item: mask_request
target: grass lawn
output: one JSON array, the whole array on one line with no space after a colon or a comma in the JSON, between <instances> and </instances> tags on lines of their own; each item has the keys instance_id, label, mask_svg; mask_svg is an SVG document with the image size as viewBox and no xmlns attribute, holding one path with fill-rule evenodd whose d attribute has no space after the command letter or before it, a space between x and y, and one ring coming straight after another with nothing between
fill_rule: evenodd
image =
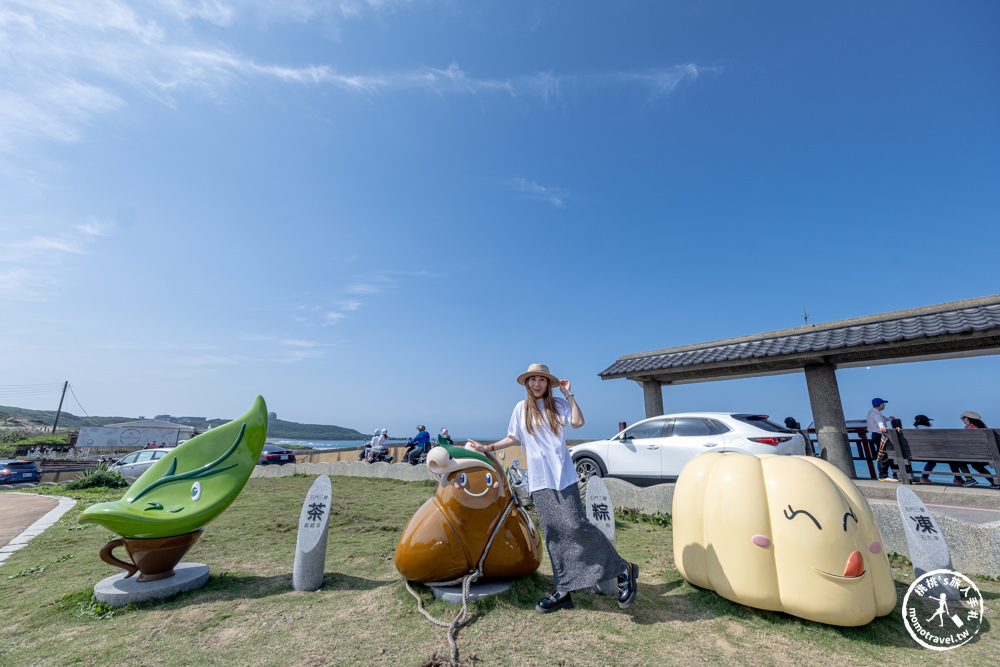
<instances>
[{"instance_id":1,"label":"grass lawn","mask_svg":"<svg viewBox=\"0 0 1000 667\"><path fill-rule=\"evenodd\" d=\"M98 551L113 535L97 524L77 524L79 512L94 502L120 498L121 491L60 492L80 500L61 520L0 566L0 665L378 665L419 665L435 651L448 656L447 632L422 618L391 560L401 530L415 510L433 493L434 484L333 476L333 505L324 586L316 593L293 592L291 578L299 513L313 477L252 479L234 504L210 525L185 560L209 564L212 575L206 586L165 601L140 603L111 611L91 598L94 583L119 572L98 559ZM922 649L908 635L900 614L903 595L914 576L909 566L893 567L899 601L895 612L860 628L839 628L741 606L684 582L673 567L671 531L653 523L617 522L618 551L640 565L640 596L634 607L622 612L613 598L577 593L575 609L541 616L532 609L539 598L551 592L551 572L547 557L538 573L517 582L507 593L471 606L471 618L457 634L461 660L475 655L482 665L661 665L665 664L826 665L997 665L1000 642L992 635L990 619L996 616L1000 583L977 578L987 609L981 631L971 643L945 652ZM458 608L436 601L422 588L430 614L450 621Z\"/></svg>"}]
</instances>

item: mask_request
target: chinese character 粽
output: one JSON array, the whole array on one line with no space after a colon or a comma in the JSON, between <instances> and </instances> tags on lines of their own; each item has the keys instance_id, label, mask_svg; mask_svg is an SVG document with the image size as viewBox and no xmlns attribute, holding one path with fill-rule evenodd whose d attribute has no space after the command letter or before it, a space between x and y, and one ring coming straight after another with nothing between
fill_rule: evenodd
<instances>
[{"instance_id":1,"label":"chinese character \u7cbd","mask_svg":"<svg viewBox=\"0 0 1000 667\"><path fill-rule=\"evenodd\" d=\"M593 516L595 520L610 520L610 515L607 503L594 503L592 506Z\"/></svg>"}]
</instances>

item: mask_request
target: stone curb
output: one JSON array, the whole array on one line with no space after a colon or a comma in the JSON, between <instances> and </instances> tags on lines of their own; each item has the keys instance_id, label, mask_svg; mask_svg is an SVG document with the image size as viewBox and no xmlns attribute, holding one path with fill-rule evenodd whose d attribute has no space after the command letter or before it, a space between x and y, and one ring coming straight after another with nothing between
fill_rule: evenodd
<instances>
[{"instance_id":1,"label":"stone curb","mask_svg":"<svg viewBox=\"0 0 1000 667\"><path fill-rule=\"evenodd\" d=\"M438 481L438 477L429 471L425 465L412 466L406 463L387 463L381 462L370 464L360 461L347 462L341 461L334 463L312 463L256 466L249 478L269 478L290 476L296 474L311 475L349 476L390 479L401 481Z\"/></svg>"}]
</instances>

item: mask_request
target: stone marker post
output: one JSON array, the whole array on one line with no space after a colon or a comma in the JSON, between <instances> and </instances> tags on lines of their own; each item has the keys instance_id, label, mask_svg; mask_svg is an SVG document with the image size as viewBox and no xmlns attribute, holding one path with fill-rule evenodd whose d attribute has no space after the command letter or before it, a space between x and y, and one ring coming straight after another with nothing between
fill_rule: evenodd
<instances>
[{"instance_id":1,"label":"stone marker post","mask_svg":"<svg viewBox=\"0 0 1000 667\"><path fill-rule=\"evenodd\" d=\"M293 571L293 588L298 591L316 591L323 585L332 489L330 477L322 474L313 483L304 502L300 517Z\"/></svg>"},{"instance_id":2,"label":"stone marker post","mask_svg":"<svg viewBox=\"0 0 1000 667\"><path fill-rule=\"evenodd\" d=\"M944 537L934 517L916 494L907 487L899 486L897 490L897 500L903 523L910 558L917 578L928 572L942 569L953 570L952 563L949 550ZM948 600L960 599L960 592L956 587L945 585L943 590Z\"/></svg>"},{"instance_id":3,"label":"stone marker post","mask_svg":"<svg viewBox=\"0 0 1000 667\"><path fill-rule=\"evenodd\" d=\"M594 525L598 527L613 545L615 544L615 531L614 510L607 487L600 477L591 476L586 484L586 494L584 505L588 520ZM602 582L593 588L595 592L606 595L617 595L617 577Z\"/></svg>"}]
</instances>

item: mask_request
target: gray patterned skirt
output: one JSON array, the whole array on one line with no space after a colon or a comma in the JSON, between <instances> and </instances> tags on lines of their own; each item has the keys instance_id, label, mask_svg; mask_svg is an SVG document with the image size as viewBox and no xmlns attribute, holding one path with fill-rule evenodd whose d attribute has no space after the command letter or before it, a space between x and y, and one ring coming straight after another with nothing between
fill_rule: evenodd
<instances>
[{"instance_id":1,"label":"gray patterned skirt","mask_svg":"<svg viewBox=\"0 0 1000 667\"><path fill-rule=\"evenodd\" d=\"M556 590L567 592L591 587L622 574L627 565L604 534L587 519L577 484L574 484L562 490L544 489L531 493L553 569Z\"/></svg>"}]
</instances>

